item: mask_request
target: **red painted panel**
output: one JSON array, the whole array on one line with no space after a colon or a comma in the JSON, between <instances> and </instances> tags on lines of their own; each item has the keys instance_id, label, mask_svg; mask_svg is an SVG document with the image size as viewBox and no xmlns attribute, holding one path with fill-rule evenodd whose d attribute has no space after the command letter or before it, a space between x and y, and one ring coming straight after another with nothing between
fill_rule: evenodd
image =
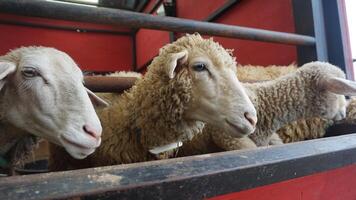
<instances>
[{"instance_id":1,"label":"red painted panel","mask_svg":"<svg viewBox=\"0 0 356 200\"><path fill-rule=\"evenodd\" d=\"M168 32L162 31L143 29L141 29L137 32L136 37L136 50L137 66L141 67L149 61L149 60L158 55L159 51L159 49L170 41Z\"/></svg>"},{"instance_id":2,"label":"red painted panel","mask_svg":"<svg viewBox=\"0 0 356 200\"><path fill-rule=\"evenodd\" d=\"M67 31L39 28L34 28L21 26L7 25L0 25L0 55L6 53L9 49L13 49L22 46L38 45L54 47L67 53L84 69L89 70L103 71L126 70L130 70L132 66L132 44L130 36L125 36L109 34L87 33L79 33L72 31ZM53 21L52 24L70 25L74 25L73 22L64 22ZM111 28L107 26L100 26L90 25L90 28ZM11 19L21 20L25 17L15 17ZM8 19L7 16L0 16L0 19ZM87 27L88 24L82 23L79 25ZM44 20L49 24L51 20ZM35 19L35 21L38 20L42 21L42 19Z\"/></svg>"},{"instance_id":3,"label":"red painted panel","mask_svg":"<svg viewBox=\"0 0 356 200\"><path fill-rule=\"evenodd\" d=\"M267 3L263 0L250 0L248 1L242 1L235 6L218 19L216 22L226 24L243 26L277 31L295 33L292 9L292 4L291 0L271 0ZM214 37L226 48L235 49L235 55L239 63L244 64L267 65L273 64L280 65L286 65L296 61L296 47L284 45L258 42L218 37Z\"/></svg>"},{"instance_id":4,"label":"red painted panel","mask_svg":"<svg viewBox=\"0 0 356 200\"><path fill-rule=\"evenodd\" d=\"M219 8L224 5L224 3L228 1L226 0L193 0L195 1L189 0L181 0L177 1L177 15L181 18L185 18L199 20L203 20L208 17L210 13L212 13Z\"/></svg>"},{"instance_id":5,"label":"red painted panel","mask_svg":"<svg viewBox=\"0 0 356 200\"><path fill-rule=\"evenodd\" d=\"M248 1L241 1L231 8L219 18L216 22L226 24L258 28L292 33L295 32L294 27L294 20L292 10L292 4L291 0L271 0L267 3L263 0L250 0ZM220 42L225 48L231 49L235 49L234 55L236 56L239 63L244 64L267 65L275 64L278 65L287 65L297 60L296 47L292 46L235 39L219 37L214 37L216 41ZM178 17L202 20L224 4L226 0L181 0L177 2L177 11ZM143 42L137 48L137 52L143 52L138 54L138 66L141 66L157 54L157 50L162 46L168 42L158 31L154 32L143 32L138 36L138 40L143 41L147 44L153 45L151 49L144 47ZM151 40L152 42L148 42L145 40ZM145 50L141 50L142 46ZM177 33L177 36L182 35Z\"/></svg>"},{"instance_id":6,"label":"red painted panel","mask_svg":"<svg viewBox=\"0 0 356 200\"><path fill-rule=\"evenodd\" d=\"M356 184L356 165L351 165L345 167L320 173L298 178L269 185L234 193L224 195L211 198L209 200L268 200L341 200L356 200L356 192L355 188Z\"/></svg>"},{"instance_id":7,"label":"red painted panel","mask_svg":"<svg viewBox=\"0 0 356 200\"><path fill-rule=\"evenodd\" d=\"M158 54L159 48L170 42L169 33L165 31L160 31L144 29L140 29L136 36L136 41L137 65L139 68L141 67ZM202 19L208 17L209 13L214 11L220 7L227 0L208 0L208 2L203 0L194 1L188 0L178 0L177 3L177 15L182 18ZM144 10L146 13L151 10L154 5L156 1L151 0ZM199 5L198 11L195 6Z\"/></svg>"}]
</instances>

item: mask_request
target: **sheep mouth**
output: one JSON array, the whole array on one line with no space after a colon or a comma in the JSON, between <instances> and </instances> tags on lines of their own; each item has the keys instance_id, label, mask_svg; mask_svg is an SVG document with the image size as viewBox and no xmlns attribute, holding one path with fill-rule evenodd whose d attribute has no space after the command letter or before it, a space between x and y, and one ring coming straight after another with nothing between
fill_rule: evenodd
<instances>
[{"instance_id":1,"label":"sheep mouth","mask_svg":"<svg viewBox=\"0 0 356 200\"><path fill-rule=\"evenodd\" d=\"M247 133L245 133L245 131L241 128L233 123L232 123L228 120L227 119L225 120L228 125L233 128L236 132L237 133L240 135L247 135Z\"/></svg>"},{"instance_id":2,"label":"sheep mouth","mask_svg":"<svg viewBox=\"0 0 356 200\"><path fill-rule=\"evenodd\" d=\"M64 136L61 136L62 140L67 143L80 149L93 149L93 147L91 147L85 146L81 144L76 142L69 139Z\"/></svg>"}]
</instances>

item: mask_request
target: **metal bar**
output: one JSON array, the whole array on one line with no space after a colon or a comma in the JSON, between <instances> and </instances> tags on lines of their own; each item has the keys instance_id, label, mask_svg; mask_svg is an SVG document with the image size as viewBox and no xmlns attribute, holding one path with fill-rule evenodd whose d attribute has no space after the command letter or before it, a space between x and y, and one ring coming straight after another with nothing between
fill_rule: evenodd
<instances>
[{"instance_id":1,"label":"metal bar","mask_svg":"<svg viewBox=\"0 0 356 200\"><path fill-rule=\"evenodd\" d=\"M57 25L43 24L28 22L23 22L8 20L0 20L0 24L9 25L20 26L24 26L34 28L41 28L59 30L68 31L72 31L80 33L91 33L106 34L125 35L129 36L133 33L129 32L119 31L115 31L99 29L90 29L78 27L68 26Z\"/></svg>"},{"instance_id":2,"label":"metal bar","mask_svg":"<svg viewBox=\"0 0 356 200\"><path fill-rule=\"evenodd\" d=\"M326 39L328 43L327 48L328 53L329 57L329 62L341 68L347 75L348 79L353 79L352 66L349 46L349 42L345 42L344 38L347 37L345 31L345 26L348 26L344 23L345 21L344 17L345 12L342 8L343 1L335 0L323 0L323 8L325 21L326 31ZM347 56L350 61L347 61Z\"/></svg>"},{"instance_id":3,"label":"metal bar","mask_svg":"<svg viewBox=\"0 0 356 200\"><path fill-rule=\"evenodd\" d=\"M163 2L163 0L156 0L155 4L153 6L148 13L151 14L155 12Z\"/></svg>"},{"instance_id":4,"label":"metal bar","mask_svg":"<svg viewBox=\"0 0 356 200\"><path fill-rule=\"evenodd\" d=\"M352 80L355 80L354 73L354 69L352 61L351 45L348 27L346 9L346 5L345 1L337 0L338 20L339 18L340 29L341 41L342 41L341 45L342 45L343 56L343 60L345 64L345 71L348 78Z\"/></svg>"},{"instance_id":5,"label":"metal bar","mask_svg":"<svg viewBox=\"0 0 356 200\"><path fill-rule=\"evenodd\" d=\"M97 168L44 174L0 178L0 199L51 199L77 197L82 197L86 199L185 199L203 199L218 195L235 192L305 176L351 165L356 163L356 134L320 139L302 142L241 151L233 151L174 159Z\"/></svg>"},{"instance_id":6,"label":"metal bar","mask_svg":"<svg viewBox=\"0 0 356 200\"><path fill-rule=\"evenodd\" d=\"M149 1L150 0L140 0L140 2L136 8L137 13L138 12L142 12L144 8L145 8Z\"/></svg>"},{"instance_id":7,"label":"metal bar","mask_svg":"<svg viewBox=\"0 0 356 200\"><path fill-rule=\"evenodd\" d=\"M88 2L84 2L72 0L60 0L63 1L73 3L79 4L90 5L98 5L98 3Z\"/></svg>"},{"instance_id":8,"label":"metal bar","mask_svg":"<svg viewBox=\"0 0 356 200\"><path fill-rule=\"evenodd\" d=\"M85 84L86 87L94 92L115 92L120 93L127 89L131 88L134 83L137 79L138 78L130 77L120 77L100 76L85 76L84 80Z\"/></svg>"},{"instance_id":9,"label":"metal bar","mask_svg":"<svg viewBox=\"0 0 356 200\"><path fill-rule=\"evenodd\" d=\"M163 5L165 6L165 10L166 16L176 17L177 15L177 4L176 0L171 0L168 4L166 1ZM169 39L171 43L175 41L176 40L175 33L173 32L169 32Z\"/></svg>"},{"instance_id":10,"label":"metal bar","mask_svg":"<svg viewBox=\"0 0 356 200\"><path fill-rule=\"evenodd\" d=\"M311 1L312 7L313 16L314 28L314 32L316 43L316 47L317 59L320 61L328 61L328 55L326 37L325 24L324 19L323 4L322 0L313 0Z\"/></svg>"},{"instance_id":11,"label":"metal bar","mask_svg":"<svg viewBox=\"0 0 356 200\"><path fill-rule=\"evenodd\" d=\"M49 1L34 0L30 1L26 0L2 0L0 3L0 11L3 12L14 13L22 15L69 20L83 21L87 22L111 24L130 27L133 28L144 28L171 31L180 32L186 32L191 33L198 32L202 34L219 36L267 42L278 43L293 45L308 45L310 46L315 44L315 38L308 36L273 31L221 24L196 21L194 20L182 19L171 17L165 17L149 15L116 9L104 8L74 4L60 3Z\"/></svg>"},{"instance_id":12,"label":"metal bar","mask_svg":"<svg viewBox=\"0 0 356 200\"><path fill-rule=\"evenodd\" d=\"M293 13L295 28L295 32L298 34L306 35L310 36L314 36L314 28L312 8L311 1L309 0L292 0ZM300 66L306 63L317 60L316 46L299 46L301 45L297 46L297 62Z\"/></svg>"},{"instance_id":13,"label":"metal bar","mask_svg":"<svg viewBox=\"0 0 356 200\"><path fill-rule=\"evenodd\" d=\"M237 5L235 4L241 1L239 0L230 0L228 1L222 6L209 15L204 21L208 21L209 22L216 20L218 18L231 8L233 7L231 6Z\"/></svg>"},{"instance_id":14,"label":"metal bar","mask_svg":"<svg viewBox=\"0 0 356 200\"><path fill-rule=\"evenodd\" d=\"M344 124L335 124L331 126L328 128L327 129L325 134L324 137L328 137L344 135L349 134L355 133L356 127L356 125L354 124L346 124L342 123Z\"/></svg>"},{"instance_id":15,"label":"metal bar","mask_svg":"<svg viewBox=\"0 0 356 200\"><path fill-rule=\"evenodd\" d=\"M132 71L136 71L137 69L137 49L136 34L135 32L132 32L131 36L132 46Z\"/></svg>"}]
</instances>

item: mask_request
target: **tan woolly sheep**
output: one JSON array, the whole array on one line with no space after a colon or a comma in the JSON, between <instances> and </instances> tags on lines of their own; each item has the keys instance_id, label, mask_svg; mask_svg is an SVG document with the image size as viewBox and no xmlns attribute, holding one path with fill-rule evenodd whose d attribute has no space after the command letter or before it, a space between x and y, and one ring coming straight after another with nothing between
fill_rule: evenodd
<instances>
[{"instance_id":1,"label":"tan woolly sheep","mask_svg":"<svg viewBox=\"0 0 356 200\"><path fill-rule=\"evenodd\" d=\"M108 109L104 109L98 113L102 121L104 129L102 144L96 152L83 161L76 161L65 156L61 151L52 148L51 153L51 168L55 170L66 169L72 167L77 168L137 162L155 159L157 153L178 147L181 143L189 140L194 136L200 133L205 123L219 124L221 129L225 132L239 137L252 133L256 123L256 111L236 76L236 62L223 47L210 39L204 39L196 34L183 37L174 42L163 47L158 55L152 62L143 78L138 80L130 90L122 95L112 94L118 100Z\"/></svg>"},{"instance_id":2,"label":"tan woolly sheep","mask_svg":"<svg viewBox=\"0 0 356 200\"><path fill-rule=\"evenodd\" d=\"M248 137L240 138L234 138L227 134L217 128L211 127L205 128L202 135L184 145L180 150L180 155L189 155L213 152L218 149L223 150L232 150L246 148L255 148L258 146L264 146L272 144L282 144L281 140L275 132L287 123L302 118L307 118L319 116L329 119L342 119L345 115L346 101L344 95L356 94L356 83L346 80L343 72L338 68L327 63L317 62L312 62L305 65L294 72L286 75L275 80L252 84L245 84L250 97L253 101L257 111L259 119L256 130L253 134ZM205 145L200 141L209 141ZM209 139L201 139L206 136Z\"/></svg>"}]
</instances>

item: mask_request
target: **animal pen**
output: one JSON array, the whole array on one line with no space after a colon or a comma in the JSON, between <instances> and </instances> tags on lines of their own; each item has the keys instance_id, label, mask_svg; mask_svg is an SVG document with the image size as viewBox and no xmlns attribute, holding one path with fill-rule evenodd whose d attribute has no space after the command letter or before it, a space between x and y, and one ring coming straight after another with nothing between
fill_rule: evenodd
<instances>
[{"instance_id":1,"label":"animal pen","mask_svg":"<svg viewBox=\"0 0 356 200\"><path fill-rule=\"evenodd\" d=\"M355 125L339 124L331 127L326 133L329 137L253 150L233 151L164 160L70 171L0 178L0 199L58 199L76 197L87 199L213 199L217 200L230 199L354 199L356 192L353 187L356 183L356 135L352 134L356 129ZM168 31L170 42L175 39L175 33L192 33L197 32L204 35L289 45L297 48L297 61L299 65L316 60L329 62L340 67L347 75L349 79L353 79L352 61L347 36L344 1L338 0L294 0L288 1L292 5L295 33L288 33L231 25L226 25L213 22L233 7L243 3L248 5L249 1L227 0L222 3L202 21L174 17L177 1L157 1L152 4L151 11L144 13L134 11L142 11L149 1L141 0L136 9L126 10L66 3L48 0L0 0L0 12L5 15L0 18L0 25L70 31L125 35L131 37L133 55L131 65L133 71L144 71L150 60L143 61L136 57L137 45L136 37L140 28ZM10 20L8 16L16 15L61 20L96 23L129 28L129 31L85 29L68 26L58 26L30 21ZM121 92L131 87L135 80L134 78L87 76L85 80L86 85L95 92ZM150 15L164 4L167 16ZM266 1L256 1L262 4L270 4ZM100 71L100 69L90 69L90 71ZM114 71L114 67L106 71Z\"/></svg>"}]
</instances>

